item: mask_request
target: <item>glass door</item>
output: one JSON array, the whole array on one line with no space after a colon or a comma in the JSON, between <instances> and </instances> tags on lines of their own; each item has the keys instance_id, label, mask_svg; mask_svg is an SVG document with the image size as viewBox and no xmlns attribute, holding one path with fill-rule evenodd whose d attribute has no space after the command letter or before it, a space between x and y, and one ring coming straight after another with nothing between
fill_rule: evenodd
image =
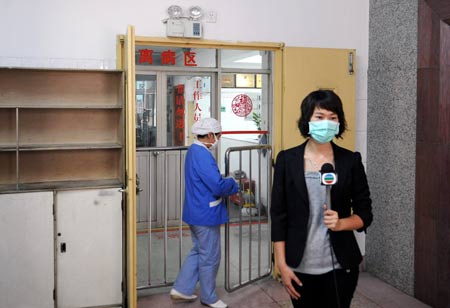
<instances>
[{"instance_id":1,"label":"glass door","mask_svg":"<svg viewBox=\"0 0 450 308\"><path fill-rule=\"evenodd\" d=\"M164 147L185 146L192 143L192 138L190 135L190 126L201 118L212 117L212 95L211 90L213 82L213 74L169 74L160 72L158 73L144 73L136 75L136 145L138 149L156 147Z\"/></svg>"},{"instance_id":2,"label":"glass door","mask_svg":"<svg viewBox=\"0 0 450 308\"><path fill-rule=\"evenodd\" d=\"M214 97L211 92L213 76L209 74L201 75L182 74L175 75L169 74L166 79L166 106L167 114L166 137L166 146L185 146L190 145L193 141L193 136L191 135L190 128L194 123L202 118L212 117L212 97Z\"/></svg>"},{"instance_id":3,"label":"glass door","mask_svg":"<svg viewBox=\"0 0 450 308\"><path fill-rule=\"evenodd\" d=\"M212 89L214 74L203 74L156 72L136 74L136 117L137 171L140 191L138 196L137 215L138 230L147 230L155 226L175 225L179 223L182 203L183 185L179 181L183 179L184 161L184 156L187 146L193 142L193 137L190 132L190 126L201 118L212 116Z\"/></svg>"},{"instance_id":4,"label":"glass door","mask_svg":"<svg viewBox=\"0 0 450 308\"><path fill-rule=\"evenodd\" d=\"M177 258L181 253L181 217L184 194L184 162L187 148L193 141L193 137L190 132L191 125L200 118L212 116L212 85L215 78L212 74L204 74L156 72L136 74L136 115L137 171L140 191L137 199L137 247L142 253L138 254L137 263L137 281L139 289L165 285L175 279L179 266L179 262Z\"/></svg>"},{"instance_id":5,"label":"glass door","mask_svg":"<svg viewBox=\"0 0 450 308\"><path fill-rule=\"evenodd\" d=\"M136 77L136 145L138 148L147 147L156 147L156 142L157 107L156 94L157 78L156 74L138 74Z\"/></svg>"}]
</instances>

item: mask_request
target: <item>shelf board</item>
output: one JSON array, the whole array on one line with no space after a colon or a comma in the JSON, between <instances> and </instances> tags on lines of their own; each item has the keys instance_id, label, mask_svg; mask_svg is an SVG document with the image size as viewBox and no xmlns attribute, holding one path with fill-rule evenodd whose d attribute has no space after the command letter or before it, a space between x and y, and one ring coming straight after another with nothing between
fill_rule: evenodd
<instances>
[{"instance_id":1,"label":"shelf board","mask_svg":"<svg viewBox=\"0 0 450 308\"><path fill-rule=\"evenodd\" d=\"M93 68L93 69L89 68L83 69L85 68L54 68L30 67L14 66L10 66L8 67L1 67L0 70L21 71L27 72L28 71L36 71L45 73L46 72L73 72L77 73L81 72L85 72L90 73L88 72L109 73L115 74L118 73L123 73L124 71L125 70L117 69L97 69Z\"/></svg>"},{"instance_id":2,"label":"shelf board","mask_svg":"<svg viewBox=\"0 0 450 308\"><path fill-rule=\"evenodd\" d=\"M13 109L17 108L22 109L123 109L123 105L94 105L96 104L86 105L85 103L81 104L67 104L67 105L63 103L59 105L57 104L44 104L38 103L32 104L7 104L5 103L0 105L0 109Z\"/></svg>"},{"instance_id":3,"label":"shelf board","mask_svg":"<svg viewBox=\"0 0 450 308\"><path fill-rule=\"evenodd\" d=\"M4 107L39 108L107 108L119 106L123 106L123 86L124 82L123 73L101 71L81 70L7 70L0 68L0 104Z\"/></svg>"},{"instance_id":4,"label":"shelf board","mask_svg":"<svg viewBox=\"0 0 450 308\"><path fill-rule=\"evenodd\" d=\"M6 184L0 185L0 193L5 193L27 191L59 190L68 189L91 188L101 188L122 187L122 182L118 179L105 179L103 180L79 181L61 181L38 183L20 183L19 185L13 184Z\"/></svg>"},{"instance_id":5,"label":"shelf board","mask_svg":"<svg viewBox=\"0 0 450 308\"><path fill-rule=\"evenodd\" d=\"M0 152L7 152L16 151L16 144L10 143L6 144L0 144Z\"/></svg>"},{"instance_id":6,"label":"shelf board","mask_svg":"<svg viewBox=\"0 0 450 308\"><path fill-rule=\"evenodd\" d=\"M0 193L4 193L17 192L17 185L15 184L0 184Z\"/></svg>"},{"instance_id":7,"label":"shelf board","mask_svg":"<svg viewBox=\"0 0 450 308\"><path fill-rule=\"evenodd\" d=\"M122 148L122 145L117 143L94 143L90 144L23 144L19 145L19 151L36 151L57 150L79 150L102 149L118 149Z\"/></svg>"}]
</instances>

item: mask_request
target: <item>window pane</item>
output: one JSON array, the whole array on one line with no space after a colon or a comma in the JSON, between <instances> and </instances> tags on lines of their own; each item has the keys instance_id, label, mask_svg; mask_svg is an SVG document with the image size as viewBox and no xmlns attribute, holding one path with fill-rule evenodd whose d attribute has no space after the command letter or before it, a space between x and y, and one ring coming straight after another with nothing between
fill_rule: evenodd
<instances>
[{"instance_id":1,"label":"window pane","mask_svg":"<svg viewBox=\"0 0 450 308\"><path fill-rule=\"evenodd\" d=\"M167 146L182 146L192 144L193 138L190 129L193 123L202 118L210 117L211 103L211 76L179 75L172 75L167 78L167 142Z\"/></svg>"},{"instance_id":2,"label":"window pane","mask_svg":"<svg viewBox=\"0 0 450 308\"><path fill-rule=\"evenodd\" d=\"M266 133L269 129L269 96L269 74L255 74L257 88L239 88L235 87L221 88L221 122L224 131L230 131L234 133L224 134L222 144L229 147L234 146L242 146L255 144L259 143L264 144L268 143L268 137Z\"/></svg>"},{"instance_id":3,"label":"window pane","mask_svg":"<svg viewBox=\"0 0 450 308\"><path fill-rule=\"evenodd\" d=\"M156 117L157 113L156 108L156 75L136 75L136 147L152 147L156 146Z\"/></svg>"},{"instance_id":4,"label":"window pane","mask_svg":"<svg viewBox=\"0 0 450 308\"><path fill-rule=\"evenodd\" d=\"M221 67L226 68L252 69L265 69L269 68L269 60L271 52L267 51L249 50L238 50L222 49L221 52Z\"/></svg>"},{"instance_id":5,"label":"window pane","mask_svg":"<svg viewBox=\"0 0 450 308\"><path fill-rule=\"evenodd\" d=\"M223 131L246 131L249 133L237 134L233 134L227 137L231 139L238 140L247 141L251 143L257 143L259 135L256 131L260 130L260 125L259 118L261 114L261 108L262 90L253 88L254 89L221 88L221 120Z\"/></svg>"},{"instance_id":6,"label":"window pane","mask_svg":"<svg viewBox=\"0 0 450 308\"><path fill-rule=\"evenodd\" d=\"M136 46L135 57L135 61L136 65L167 67L184 67L188 68L203 67L216 67L216 49L194 48L163 47L158 46Z\"/></svg>"}]
</instances>

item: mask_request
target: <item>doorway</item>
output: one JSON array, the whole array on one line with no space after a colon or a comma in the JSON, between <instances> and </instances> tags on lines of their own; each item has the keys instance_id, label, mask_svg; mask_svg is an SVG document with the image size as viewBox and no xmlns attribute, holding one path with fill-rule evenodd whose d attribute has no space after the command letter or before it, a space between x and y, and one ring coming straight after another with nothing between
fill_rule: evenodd
<instances>
[{"instance_id":1,"label":"doorway","mask_svg":"<svg viewBox=\"0 0 450 308\"><path fill-rule=\"evenodd\" d=\"M221 172L225 174L225 158L227 150L234 147L247 147L270 144L272 89L272 52L264 50L244 50L151 46L137 46L135 54L136 70L135 79L136 125L136 165L138 188L136 214L137 248L137 289L143 291L172 284L190 246L190 233L181 220L184 195L184 157L188 147L194 140L189 128L201 118L213 117L221 121L223 133L221 145L215 154ZM239 183L250 182L243 194L235 196L229 203L230 216L236 228L244 224L264 224L264 231L268 226L268 198L271 164L264 163L257 166L247 163L249 157L244 155L244 161L235 158L227 163L231 174ZM264 162L271 162L271 152L265 148L254 155L262 155ZM271 270L271 262L265 262L266 268L255 272L266 274ZM253 196L258 202L243 204L246 196ZM266 252L261 254L269 256L270 245L264 245ZM251 279L259 278L252 273ZM255 185L255 178L260 181Z\"/></svg>"}]
</instances>

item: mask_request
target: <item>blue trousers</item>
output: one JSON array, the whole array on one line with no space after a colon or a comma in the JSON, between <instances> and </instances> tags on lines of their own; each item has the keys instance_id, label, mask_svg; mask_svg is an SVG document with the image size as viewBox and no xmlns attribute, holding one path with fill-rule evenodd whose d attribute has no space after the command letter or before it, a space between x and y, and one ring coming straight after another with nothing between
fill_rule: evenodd
<instances>
[{"instance_id":1,"label":"blue trousers","mask_svg":"<svg viewBox=\"0 0 450 308\"><path fill-rule=\"evenodd\" d=\"M211 227L205 226L194 226L190 225L191 234L193 245L182 266L174 283L174 288L183 294L190 295L194 293L197 283L200 282L200 301L207 304L215 303L218 299L215 291L216 285L216 278L220 262L221 252L220 225Z\"/></svg>"}]
</instances>

